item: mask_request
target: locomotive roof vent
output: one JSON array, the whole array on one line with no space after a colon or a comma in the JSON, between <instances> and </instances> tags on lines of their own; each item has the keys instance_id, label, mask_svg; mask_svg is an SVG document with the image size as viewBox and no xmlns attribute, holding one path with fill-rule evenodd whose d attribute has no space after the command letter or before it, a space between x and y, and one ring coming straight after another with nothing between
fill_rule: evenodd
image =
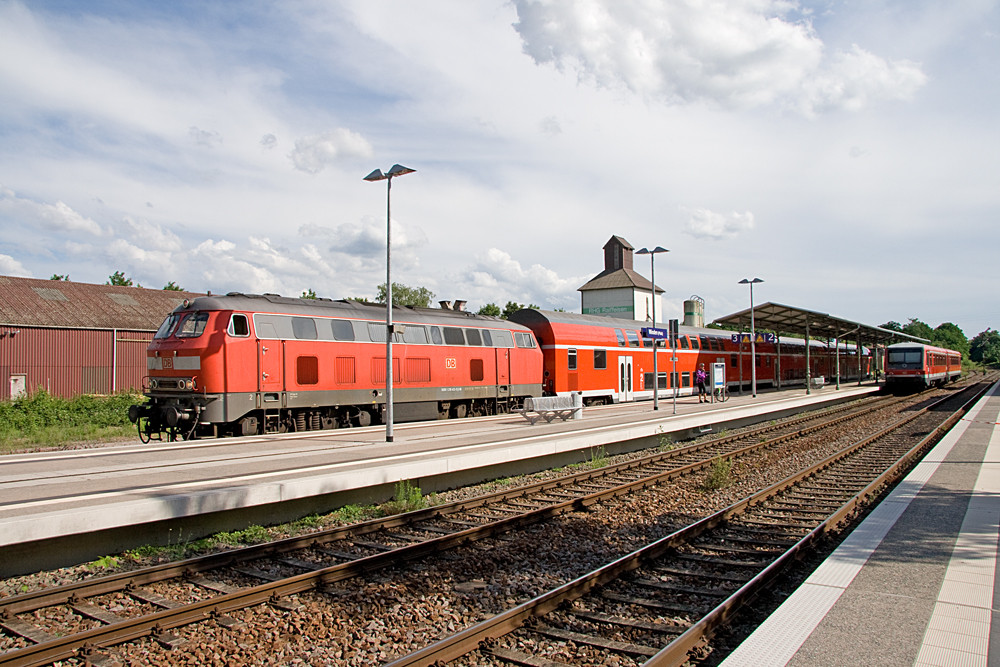
<instances>
[{"instance_id":1,"label":"locomotive roof vent","mask_svg":"<svg viewBox=\"0 0 1000 667\"><path fill-rule=\"evenodd\" d=\"M443 300L439 301L440 309L460 312L464 312L467 301L463 300L455 300L454 302L447 300Z\"/></svg>"}]
</instances>

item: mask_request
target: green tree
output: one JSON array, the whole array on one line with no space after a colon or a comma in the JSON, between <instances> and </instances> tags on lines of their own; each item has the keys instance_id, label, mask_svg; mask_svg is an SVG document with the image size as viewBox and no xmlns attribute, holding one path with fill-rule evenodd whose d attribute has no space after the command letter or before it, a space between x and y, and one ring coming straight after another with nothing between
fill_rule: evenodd
<instances>
[{"instance_id":1,"label":"green tree","mask_svg":"<svg viewBox=\"0 0 1000 667\"><path fill-rule=\"evenodd\" d=\"M881 325L880 324L880 328L898 332L903 332L903 327L898 322L890 321Z\"/></svg>"},{"instance_id":2,"label":"green tree","mask_svg":"<svg viewBox=\"0 0 1000 667\"><path fill-rule=\"evenodd\" d=\"M496 304L491 302L482 306L477 312L477 315L483 315L497 317L501 317L502 313L501 309Z\"/></svg>"},{"instance_id":3,"label":"green tree","mask_svg":"<svg viewBox=\"0 0 1000 667\"><path fill-rule=\"evenodd\" d=\"M68 274L64 275L58 274L53 274L50 279L54 281L69 281L70 279Z\"/></svg>"},{"instance_id":4,"label":"green tree","mask_svg":"<svg viewBox=\"0 0 1000 667\"><path fill-rule=\"evenodd\" d=\"M969 343L963 331L955 324L948 322L940 325L934 330L931 338L932 344L960 352L964 357L968 357L969 351Z\"/></svg>"},{"instance_id":5,"label":"green tree","mask_svg":"<svg viewBox=\"0 0 1000 667\"><path fill-rule=\"evenodd\" d=\"M399 283L393 282L392 286L393 298L393 306L429 307L431 301L435 295L430 291L423 287L410 287ZM376 300L382 303L386 303L386 282L378 286L378 293Z\"/></svg>"},{"instance_id":6,"label":"green tree","mask_svg":"<svg viewBox=\"0 0 1000 667\"><path fill-rule=\"evenodd\" d=\"M307 299L316 299L317 297L315 291L310 288L305 291L303 291L300 298Z\"/></svg>"},{"instance_id":7,"label":"green tree","mask_svg":"<svg viewBox=\"0 0 1000 667\"><path fill-rule=\"evenodd\" d=\"M902 326L902 332L917 337L927 339L932 339L933 335L933 329L925 323L915 318L910 318L909 324Z\"/></svg>"},{"instance_id":8,"label":"green tree","mask_svg":"<svg viewBox=\"0 0 1000 667\"><path fill-rule=\"evenodd\" d=\"M973 361L990 366L1000 366L1000 332L988 328L976 336L970 342L969 358Z\"/></svg>"},{"instance_id":9,"label":"green tree","mask_svg":"<svg viewBox=\"0 0 1000 667\"><path fill-rule=\"evenodd\" d=\"M126 277L122 271L116 271L114 274L110 275L107 285L124 286L133 286L133 282L131 278Z\"/></svg>"},{"instance_id":10,"label":"green tree","mask_svg":"<svg viewBox=\"0 0 1000 667\"><path fill-rule=\"evenodd\" d=\"M169 281L162 289L168 291L183 291L183 288L179 286L173 281Z\"/></svg>"}]
</instances>

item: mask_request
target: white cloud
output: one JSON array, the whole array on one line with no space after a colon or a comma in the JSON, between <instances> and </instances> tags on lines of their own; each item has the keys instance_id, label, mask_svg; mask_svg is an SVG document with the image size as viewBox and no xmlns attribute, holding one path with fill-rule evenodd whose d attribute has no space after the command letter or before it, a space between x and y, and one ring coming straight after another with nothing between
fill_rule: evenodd
<instances>
[{"instance_id":1,"label":"white cloud","mask_svg":"<svg viewBox=\"0 0 1000 667\"><path fill-rule=\"evenodd\" d=\"M539 63L551 63L601 87L623 87L645 98L684 103L708 102L726 107L752 107L780 102L806 113L833 108L857 109L875 99L908 99L926 80L919 68L908 61L888 62L855 46L849 53L826 54L824 45L798 3L790 0L745 0L734 2L696 2L677 0L651 3L638 0L515 0L518 16L516 27L523 40L525 52Z\"/></svg>"},{"instance_id":2,"label":"white cloud","mask_svg":"<svg viewBox=\"0 0 1000 667\"><path fill-rule=\"evenodd\" d=\"M0 254L0 275L7 275L23 277L33 277L31 273L19 261L8 255L4 254Z\"/></svg>"},{"instance_id":3,"label":"white cloud","mask_svg":"<svg viewBox=\"0 0 1000 667\"><path fill-rule=\"evenodd\" d=\"M720 240L734 237L743 232L753 230L754 226L754 214L748 211L743 213L733 211L727 214L717 213L704 208L699 208L691 210L682 208L681 211L688 217L684 229L686 233L697 238Z\"/></svg>"},{"instance_id":4,"label":"white cloud","mask_svg":"<svg viewBox=\"0 0 1000 667\"><path fill-rule=\"evenodd\" d=\"M49 230L59 232L81 232L91 235L99 236L104 232L95 221L77 212L60 200L53 204L41 203L17 196L15 192L7 188L0 187L0 216L15 219L20 225L29 226L36 223Z\"/></svg>"},{"instance_id":5,"label":"white cloud","mask_svg":"<svg viewBox=\"0 0 1000 667\"><path fill-rule=\"evenodd\" d=\"M373 153L372 147L365 138L358 133L343 128L339 128L320 134L301 138L295 142L295 148L289 156L296 169L313 174L318 173L328 166L334 164L343 158L366 157L371 157Z\"/></svg>"}]
</instances>

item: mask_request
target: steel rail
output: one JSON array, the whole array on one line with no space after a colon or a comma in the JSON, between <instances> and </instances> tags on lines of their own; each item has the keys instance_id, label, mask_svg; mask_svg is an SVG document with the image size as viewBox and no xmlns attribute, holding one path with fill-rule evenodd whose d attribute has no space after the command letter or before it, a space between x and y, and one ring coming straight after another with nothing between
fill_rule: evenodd
<instances>
[{"instance_id":1,"label":"steel rail","mask_svg":"<svg viewBox=\"0 0 1000 667\"><path fill-rule=\"evenodd\" d=\"M829 421L654 474L523 513L388 551L220 595L181 607L161 610L0 654L0 665L38 665L69 658L94 649L151 635L158 636L172 629L211 618L223 616L229 612L315 589L405 560L411 560L538 522L705 468L721 457L739 456L856 417L858 413L883 409L883 404L852 411ZM197 574L259 558L318 545L318 533L265 545L104 578L95 582L83 582L52 591L43 590L2 601L0 619L54 604L67 604L110 592L133 589L141 585L178 577L192 580ZM636 470L642 466L659 463L717 445L720 441L737 442L758 437L761 432L776 430L777 426L768 427L646 457L613 467L610 474L599 470L585 471L566 478L542 482L498 493L486 498L478 498L332 530L325 533L352 537L390 527L411 526L417 519L434 518L449 513L448 509L460 506L464 509L524 496L525 489L543 492L568 487L576 483ZM792 420L795 424L821 419L831 412Z\"/></svg>"},{"instance_id":2,"label":"steel rail","mask_svg":"<svg viewBox=\"0 0 1000 667\"><path fill-rule=\"evenodd\" d=\"M685 543L724 523L841 461L929 412L948 397L907 416L876 434L857 442L824 460L732 505L572 581L432 644L388 663L386 667L401 667L415 665L443 665L518 629L530 619L539 618L567 603L620 578L625 574L658 559L670 550ZM706 634L725 622L742 603L780 572L781 567L773 564L738 590L740 596L736 601L727 600L717 606L704 618L650 659L649 665L683 664L690 652L705 640ZM856 508L860 500L885 484L888 477L907 465L902 460L925 447L945 427L939 426L858 494L833 513L824 523L790 548L780 559L783 565L793 559L815 539ZM978 395L948 418L951 425Z\"/></svg>"}]
</instances>

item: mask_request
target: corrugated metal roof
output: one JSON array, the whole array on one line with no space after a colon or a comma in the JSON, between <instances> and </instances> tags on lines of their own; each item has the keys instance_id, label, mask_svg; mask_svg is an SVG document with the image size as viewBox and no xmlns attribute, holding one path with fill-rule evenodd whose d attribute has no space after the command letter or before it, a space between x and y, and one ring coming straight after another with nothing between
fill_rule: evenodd
<instances>
[{"instance_id":1,"label":"corrugated metal roof","mask_svg":"<svg viewBox=\"0 0 1000 667\"><path fill-rule=\"evenodd\" d=\"M60 281L0 276L0 325L101 329L122 329L155 331L167 315L185 299L192 299L201 295L196 293Z\"/></svg>"}]
</instances>

